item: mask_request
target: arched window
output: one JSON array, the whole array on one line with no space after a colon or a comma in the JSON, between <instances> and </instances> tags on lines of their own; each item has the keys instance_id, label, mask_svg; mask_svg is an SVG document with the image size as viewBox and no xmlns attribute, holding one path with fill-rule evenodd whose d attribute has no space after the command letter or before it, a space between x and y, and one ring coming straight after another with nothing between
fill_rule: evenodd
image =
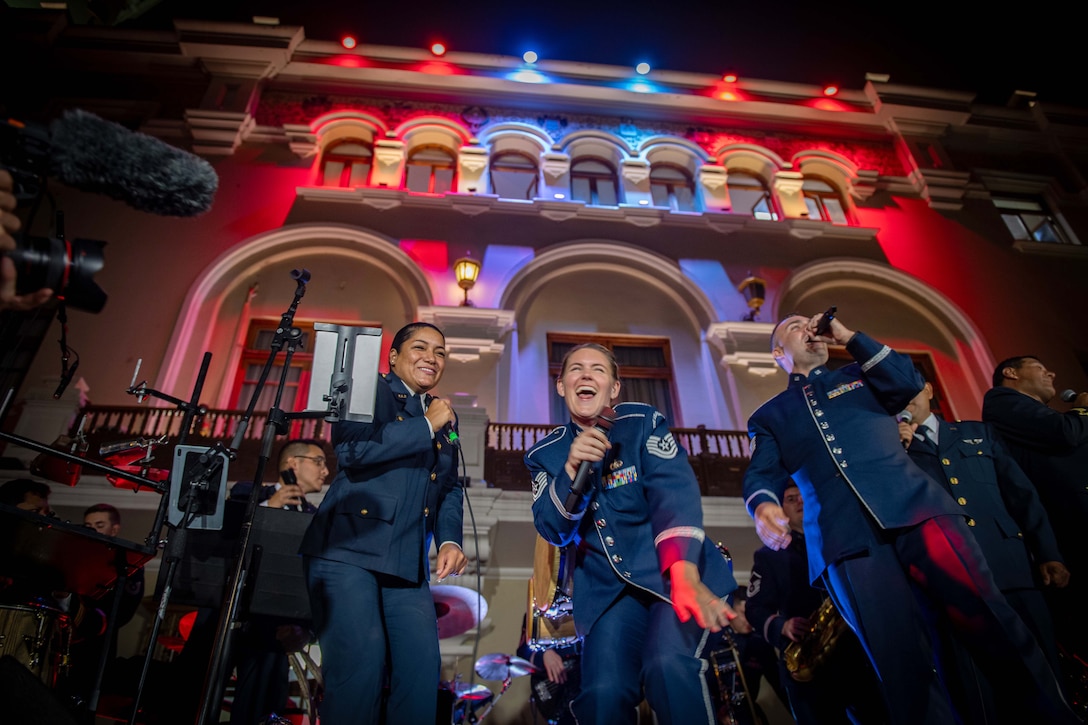
<instances>
[{"instance_id":1,"label":"arched window","mask_svg":"<svg viewBox=\"0 0 1088 725\"><path fill-rule=\"evenodd\" d=\"M372 149L369 143L356 139L343 139L331 145L325 150L322 160L322 182L323 186L342 187L355 187L367 185L372 164Z\"/></svg>"},{"instance_id":2,"label":"arched window","mask_svg":"<svg viewBox=\"0 0 1088 725\"><path fill-rule=\"evenodd\" d=\"M802 191L810 220L828 221L836 224L848 224L843 200L836 188L829 183L819 178L808 177L803 180Z\"/></svg>"},{"instance_id":3,"label":"arched window","mask_svg":"<svg viewBox=\"0 0 1088 725\"><path fill-rule=\"evenodd\" d=\"M427 145L412 150L408 156L406 176L406 186L409 191L441 194L451 190L454 184L456 160L452 152L442 147Z\"/></svg>"},{"instance_id":4,"label":"arched window","mask_svg":"<svg viewBox=\"0 0 1088 725\"><path fill-rule=\"evenodd\" d=\"M778 216L771 193L760 177L747 172L730 170L727 176L727 183L730 201L733 213L750 215L757 219L766 220L778 220Z\"/></svg>"},{"instance_id":5,"label":"arched window","mask_svg":"<svg viewBox=\"0 0 1088 725\"><path fill-rule=\"evenodd\" d=\"M531 200L536 197L538 186L538 169L536 161L527 155L519 152L507 151L494 155L490 167L492 192L502 198Z\"/></svg>"},{"instance_id":6,"label":"arched window","mask_svg":"<svg viewBox=\"0 0 1088 725\"><path fill-rule=\"evenodd\" d=\"M610 164L602 160L593 158L586 158L573 162L571 169L571 188L572 198L592 205L615 206L619 204L615 170Z\"/></svg>"},{"instance_id":7,"label":"arched window","mask_svg":"<svg viewBox=\"0 0 1088 725\"><path fill-rule=\"evenodd\" d=\"M675 211L695 211L695 186L691 175L681 167L663 163L652 165L650 175L652 200L655 206L667 207Z\"/></svg>"}]
</instances>

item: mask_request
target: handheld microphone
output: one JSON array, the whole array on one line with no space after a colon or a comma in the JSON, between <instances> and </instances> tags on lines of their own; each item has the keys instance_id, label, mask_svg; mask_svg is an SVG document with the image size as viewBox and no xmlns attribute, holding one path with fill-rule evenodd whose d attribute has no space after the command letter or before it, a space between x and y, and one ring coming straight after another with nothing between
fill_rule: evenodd
<instances>
[{"instance_id":1,"label":"handheld microphone","mask_svg":"<svg viewBox=\"0 0 1088 725\"><path fill-rule=\"evenodd\" d=\"M896 415L896 421L899 423L903 423L910 424L913 420L913 414L908 410L904 409ZM905 449L909 447L910 441L908 440L902 440L901 442L904 448Z\"/></svg>"},{"instance_id":2,"label":"handheld microphone","mask_svg":"<svg viewBox=\"0 0 1088 725\"><path fill-rule=\"evenodd\" d=\"M451 422L442 427L442 431L451 445L459 447L459 436L456 430L454 430L452 422Z\"/></svg>"},{"instance_id":3,"label":"handheld microphone","mask_svg":"<svg viewBox=\"0 0 1088 725\"><path fill-rule=\"evenodd\" d=\"M592 465L591 461L581 461L571 485L568 495L564 503L564 507L568 513L574 512L586 490L587 482ZM605 407L598 415L594 427L608 435L614 422L615 412L611 407Z\"/></svg>"},{"instance_id":4,"label":"handheld microphone","mask_svg":"<svg viewBox=\"0 0 1088 725\"><path fill-rule=\"evenodd\" d=\"M79 365L79 360L77 359L75 363L61 374L60 382L53 395L54 399L60 399L62 395L71 381Z\"/></svg>"},{"instance_id":5,"label":"handheld microphone","mask_svg":"<svg viewBox=\"0 0 1088 725\"><path fill-rule=\"evenodd\" d=\"M6 119L0 123L0 132L14 132L28 164L39 170L44 169L64 184L80 190L102 194L123 202L138 210L165 216L190 217L204 213L210 208L218 186L218 176L206 160L147 135L131 131L120 125L76 108L52 121L48 127ZM16 196L33 198L34 194L25 189Z\"/></svg>"},{"instance_id":6,"label":"handheld microphone","mask_svg":"<svg viewBox=\"0 0 1088 725\"><path fill-rule=\"evenodd\" d=\"M1077 397L1077 394L1074 390L1068 389L1063 391L1059 394L1059 398L1065 402L1070 403L1074 402Z\"/></svg>"},{"instance_id":7,"label":"handheld microphone","mask_svg":"<svg viewBox=\"0 0 1088 725\"><path fill-rule=\"evenodd\" d=\"M825 336L829 331L831 322L834 318L838 308L834 305L827 309L819 321L815 330L815 334L819 336Z\"/></svg>"}]
</instances>

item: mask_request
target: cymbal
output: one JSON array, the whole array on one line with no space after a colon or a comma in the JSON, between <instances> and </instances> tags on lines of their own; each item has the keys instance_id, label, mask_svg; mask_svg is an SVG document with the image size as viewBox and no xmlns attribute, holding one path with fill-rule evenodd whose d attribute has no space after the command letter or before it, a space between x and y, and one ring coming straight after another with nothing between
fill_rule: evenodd
<instances>
[{"instance_id":1,"label":"cymbal","mask_svg":"<svg viewBox=\"0 0 1088 725\"><path fill-rule=\"evenodd\" d=\"M460 635L478 626L488 612L486 600L475 591L466 587L451 585L433 585L430 587L437 617L439 639Z\"/></svg>"},{"instance_id":2,"label":"cymbal","mask_svg":"<svg viewBox=\"0 0 1088 725\"><path fill-rule=\"evenodd\" d=\"M481 702L491 698L493 694L490 689L484 685L480 684L469 685L468 683L461 683L459 682L454 685L453 691L457 699L477 702Z\"/></svg>"},{"instance_id":3,"label":"cymbal","mask_svg":"<svg viewBox=\"0 0 1088 725\"><path fill-rule=\"evenodd\" d=\"M480 657L475 664L475 672L484 679L495 680L504 680L508 677L516 677L537 672L537 668L528 661L520 657L499 653L493 653Z\"/></svg>"}]
</instances>

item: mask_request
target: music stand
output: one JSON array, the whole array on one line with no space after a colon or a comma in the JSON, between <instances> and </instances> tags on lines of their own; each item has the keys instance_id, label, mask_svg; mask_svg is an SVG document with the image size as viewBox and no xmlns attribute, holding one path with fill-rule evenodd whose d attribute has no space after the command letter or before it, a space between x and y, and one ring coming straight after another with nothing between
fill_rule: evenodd
<instances>
[{"instance_id":1,"label":"music stand","mask_svg":"<svg viewBox=\"0 0 1088 725\"><path fill-rule=\"evenodd\" d=\"M325 323L314 323L315 344L307 411L328 410L327 421L345 420L368 423L373 419L381 345L381 328L355 327ZM326 402L327 406L318 406L318 401Z\"/></svg>"}]
</instances>

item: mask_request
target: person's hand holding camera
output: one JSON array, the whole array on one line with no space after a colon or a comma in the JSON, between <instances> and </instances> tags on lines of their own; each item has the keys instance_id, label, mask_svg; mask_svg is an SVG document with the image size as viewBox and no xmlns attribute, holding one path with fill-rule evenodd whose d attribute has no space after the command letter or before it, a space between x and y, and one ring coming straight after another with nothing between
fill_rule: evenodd
<instances>
[{"instance_id":1,"label":"person's hand holding camera","mask_svg":"<svg viewBox=\"0 0 1088 725\"><path fill-rule=\"evenodd\" d=\"M14 235L21 227L21 222L14 212L16 205L16 199L13 193L14 181L9 172L0 168L0 311L9 309L20 310L32 309L48 300L53 294L52 289L41 289L25 295L18 295L16 291L16 270L13 262L5 253L16 249Z\"/></svg>"}]
</instances>

